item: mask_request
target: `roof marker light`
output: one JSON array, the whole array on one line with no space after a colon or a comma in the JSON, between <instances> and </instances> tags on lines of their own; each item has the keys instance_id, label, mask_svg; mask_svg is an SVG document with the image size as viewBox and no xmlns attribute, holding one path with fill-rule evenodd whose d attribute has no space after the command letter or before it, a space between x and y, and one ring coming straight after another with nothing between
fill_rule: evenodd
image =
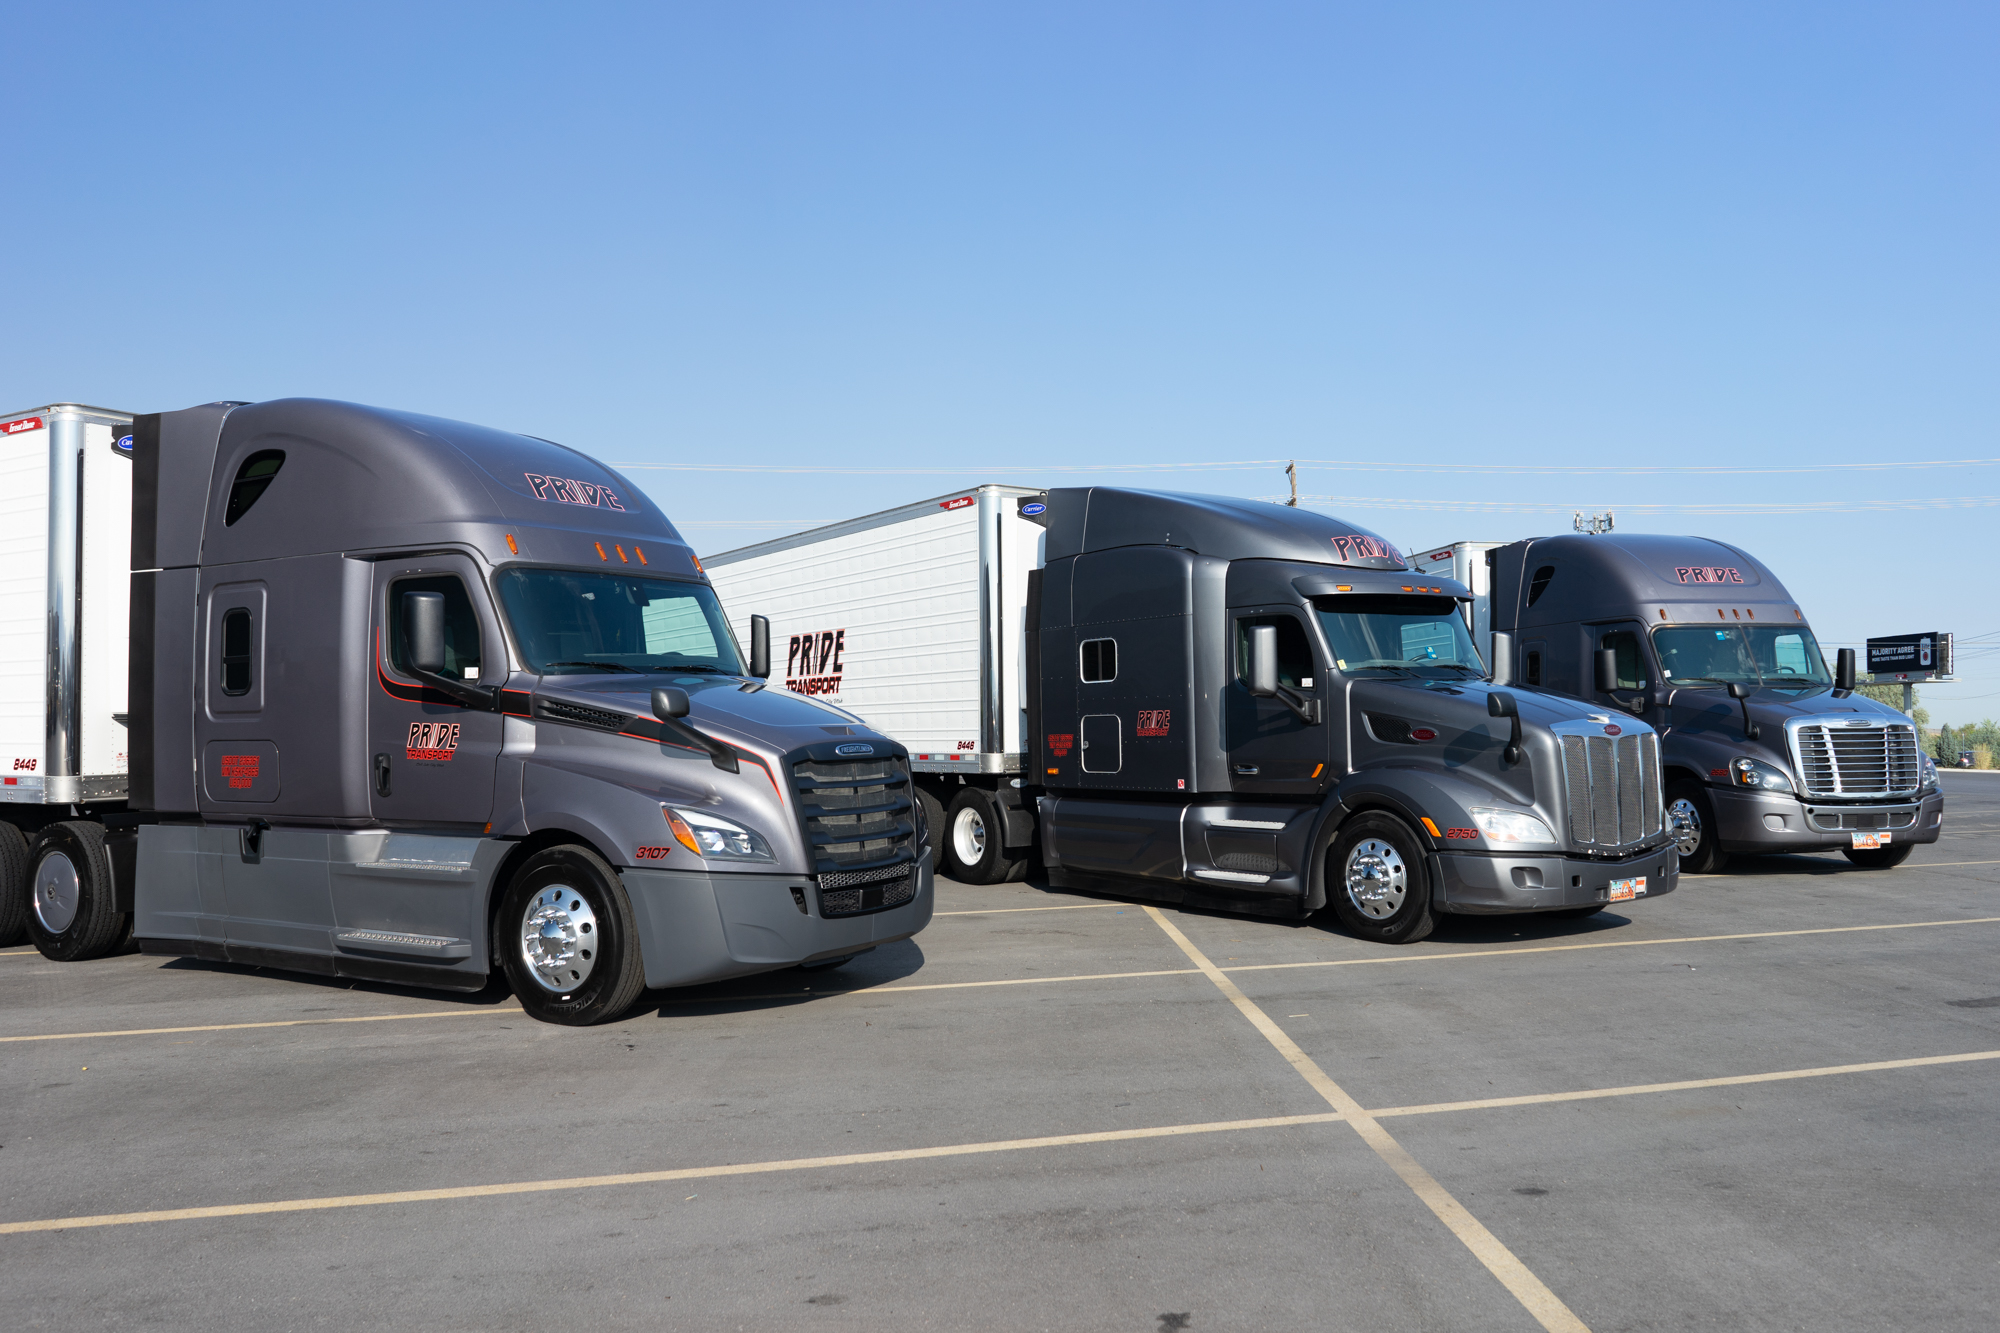
<instances>
[{"instance_id":1,"label":"roof marker light","mask_svg":"<svg viewBox=\"0 0 2000 1333\"><path fill-rule=\"evenodd\" d=\"M649 563L643 553L643 550L635 545L634 549L634 554L643 567Z\"/></svg>"},{"instance_id":2,"label":"roof marker light","mask_svg":"<svg viewBox=\"0 0 2000 1333\"><path fill-rule=\"evenodd\" d=\"M601 542L595 542L594 546L601 560L608 562L608 556Z\"/></svg>"},{"instance_id":3,"label":"roof marker light","mask_svg":"<svg viewBox=\"0 0 2000 1333\"><path fill-rule=\"evenodd\" d=\"M620 559L621 563L630 563L621 544L614 544L614 548Z\"/></svg>"},{"instance_id":4,"label":"roof marker light","mask_svg":"<svg viewBox=\"0 0 2000 1333\"><path fill-rule=\"evenodd\" d=\"M505 535L505 540L508 548L511 554L519 555L519 548L514 535L510 533Z\"/></svg>"},{"instance_id":5,"label":"roof marker light","mask_svg":"<svg viewBox=\"0 0 2000 1333\"><path fill-rule=\"evenodd\" d=\"M1348 592L1352 591L1352 585L1336 585L1336 592Z\"/></svg>"}]
</instances>

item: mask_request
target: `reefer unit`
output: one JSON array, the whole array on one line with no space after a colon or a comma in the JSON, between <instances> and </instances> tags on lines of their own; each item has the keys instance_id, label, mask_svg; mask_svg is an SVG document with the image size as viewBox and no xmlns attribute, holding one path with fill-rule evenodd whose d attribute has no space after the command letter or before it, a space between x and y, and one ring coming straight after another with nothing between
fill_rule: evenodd
<instances>
[{"instance_id":1,"label":"reefer unit","mask_svg":"<svg viewBox=\"0 0 2000 1333\"><path fill-rule=\"evenodd\" d=\"M1003 485L983 485L711 557L704 566L746 643L752 611L770 617L773 684L849 709L907 746L917 772L1019 773L1024 751L1026 696L1024 685L1028 574L1040 566L1043 529L1021 515L1021 505L1042 492Z\"/></svg>"},{"instance_id":2,"label":"reefer unit","mask_svg":"<svg viewBox=\"0 0 2000 1333\"><path fill-rule=\"evenodd\" d=\"M132 464L129 414L74 404L53 404L0 417L0 803L72 805L125 799L127 783L126 681Z\"/></svg>"}]
</instances>

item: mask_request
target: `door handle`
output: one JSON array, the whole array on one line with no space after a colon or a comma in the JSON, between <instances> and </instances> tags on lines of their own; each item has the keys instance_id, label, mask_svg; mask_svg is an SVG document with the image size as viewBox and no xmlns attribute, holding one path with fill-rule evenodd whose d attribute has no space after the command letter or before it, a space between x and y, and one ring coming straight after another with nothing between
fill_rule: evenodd
<instances>
[{"instance_id":1,"label":"door handle","mask_svg":"<svg viewBox=\"0 0 2000 1333\"><path fill-rule=\"evenodd\" d=\"M378 796L386 797L391 795L391 783L390 756L386 753L378 753L373 756L373 765L375 784L375 791Z\"/></svg>"},{"instance_id":2,"label":"door handle","mask_svg":"<svg viewBox=\"0 0 2000 1333\"><path fill-rule=\"evenodd\" d=\"M1259 767L1254 765L1234 765L1234 774L1241 776L1254 776L1259 774Z\"/></svg>"}]
</instances>

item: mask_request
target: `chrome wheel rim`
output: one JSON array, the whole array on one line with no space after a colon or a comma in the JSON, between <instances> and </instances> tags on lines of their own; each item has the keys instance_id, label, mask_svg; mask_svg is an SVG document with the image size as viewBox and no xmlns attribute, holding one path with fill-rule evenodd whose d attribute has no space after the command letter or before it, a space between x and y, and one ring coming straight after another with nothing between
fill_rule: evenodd
<instances>
[{"instance_id":1,"label":"chrome wheel rim","mask_svg":"<svg viewBox=\"0 0 2000 1333\"><path fill-rule=\"evenodd\" d=\"M538 892L527 905L521 925L521 956L530 974L543 989L555 994L569 994L587 981L593 971L598 950L598 931L594 912L584 896L568 886L552 885Z\"/></svg>"},{"instance_id":2,"label":"chrome wheel rim","mask_svg":"<svg viewBox=\"0 0 2000 1333\"><path fill-rule=\"evenodd\" d=\"M1675 831L1675 843L1678 854L1685 857L1692 857L1698 849L1701 839L1701 825L1699 813L1692 801L1684 797L1675 800L1669 804L1667 811L1669 823Z\"/></svg>"},{"instance_id":3,"label":"chrome wheel rim","mask_svg":"<svg viewBox=\"0 0 2000 1333\"><path fill-rule=\"evenodd\" d=\"M43 858L36 870L32 899L32 907L38 921L51 935L60 935L69 928L76 918L80 904L80 880L74 865L65 852L53 851Z\"/></svg>"},{"instance_id":4,"label":"chrome wheel rim","mask_svg":"<svg viewBox=\"0 0 2000 1333\"><path fill-rule=\"evenodd\" d=\"M1408 867L1395 847L1380 839L1369 838L1361 841L1348 853L1343 872L1345 889L1350 902L1357 911L1374 921L1392 917L1404 904L1408 890Z\"/></svg>"},{"instance_id":5,"label":"chrome wheel rim","mask_svg":"<svg viewBox=\"0 0 2000 1333\"><path fill-rule=\"evenodd\" d=\"M951 831L954 854L960 863L967 866L977 866L984 858L987 842L987 830L982 816L973 807L963 808L953 817Z\"/></svg>"}]
</instances>

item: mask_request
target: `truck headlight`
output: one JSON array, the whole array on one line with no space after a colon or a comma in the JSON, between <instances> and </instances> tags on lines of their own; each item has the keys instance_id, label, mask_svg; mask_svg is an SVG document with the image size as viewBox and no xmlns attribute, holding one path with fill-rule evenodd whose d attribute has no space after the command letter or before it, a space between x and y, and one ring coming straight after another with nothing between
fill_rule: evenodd
<instances>
[{"instance_id":1,"label":"truck headlight","mask_svg":"<svg viewBox=\"0 0 2000 1333\"><path fill-rule=\"evenodd\" d=\"M1792 779L1781 770L1770 764L1746 757L1740 757L1731 761L1729 772L1731 785L1770 791L1789 792L1794 790Z\"/></svg>"},{"instance_id":2,"label":"truck headlight","mask_svg":"<svg viewBox=\"0 0 2000 1333\"><path fill-rule=\"evenodd\" d=\"M662 805L663 814L676 840L690 851L705 858L719 860L774 861L775 857L767 840L756 831L706 812Z\"/></svg>"},{"instance_id":3,"label":"truck headlight","mask_svg":"<svg viewBox=\"0 0 2000 1333\"><path fill-rule=\"evenodd\" d=\"M1474 807L1468 811L1485 840L1496 843L1553 844L1557 841L1545 823L1535 816L1514 810Z\"/></svg>"},{"instance_id":4,"label":"truck headlight","mask_svg":"<svg viewBox=\"0 0 2000 1333\"><path fill-rule=\"evenodd\" d=\"M1940 784L1938 767L1934 759L1929 754L1919 754L1920 786L1924 790L1936 789Z\"/></svg>"}]
</instances>

